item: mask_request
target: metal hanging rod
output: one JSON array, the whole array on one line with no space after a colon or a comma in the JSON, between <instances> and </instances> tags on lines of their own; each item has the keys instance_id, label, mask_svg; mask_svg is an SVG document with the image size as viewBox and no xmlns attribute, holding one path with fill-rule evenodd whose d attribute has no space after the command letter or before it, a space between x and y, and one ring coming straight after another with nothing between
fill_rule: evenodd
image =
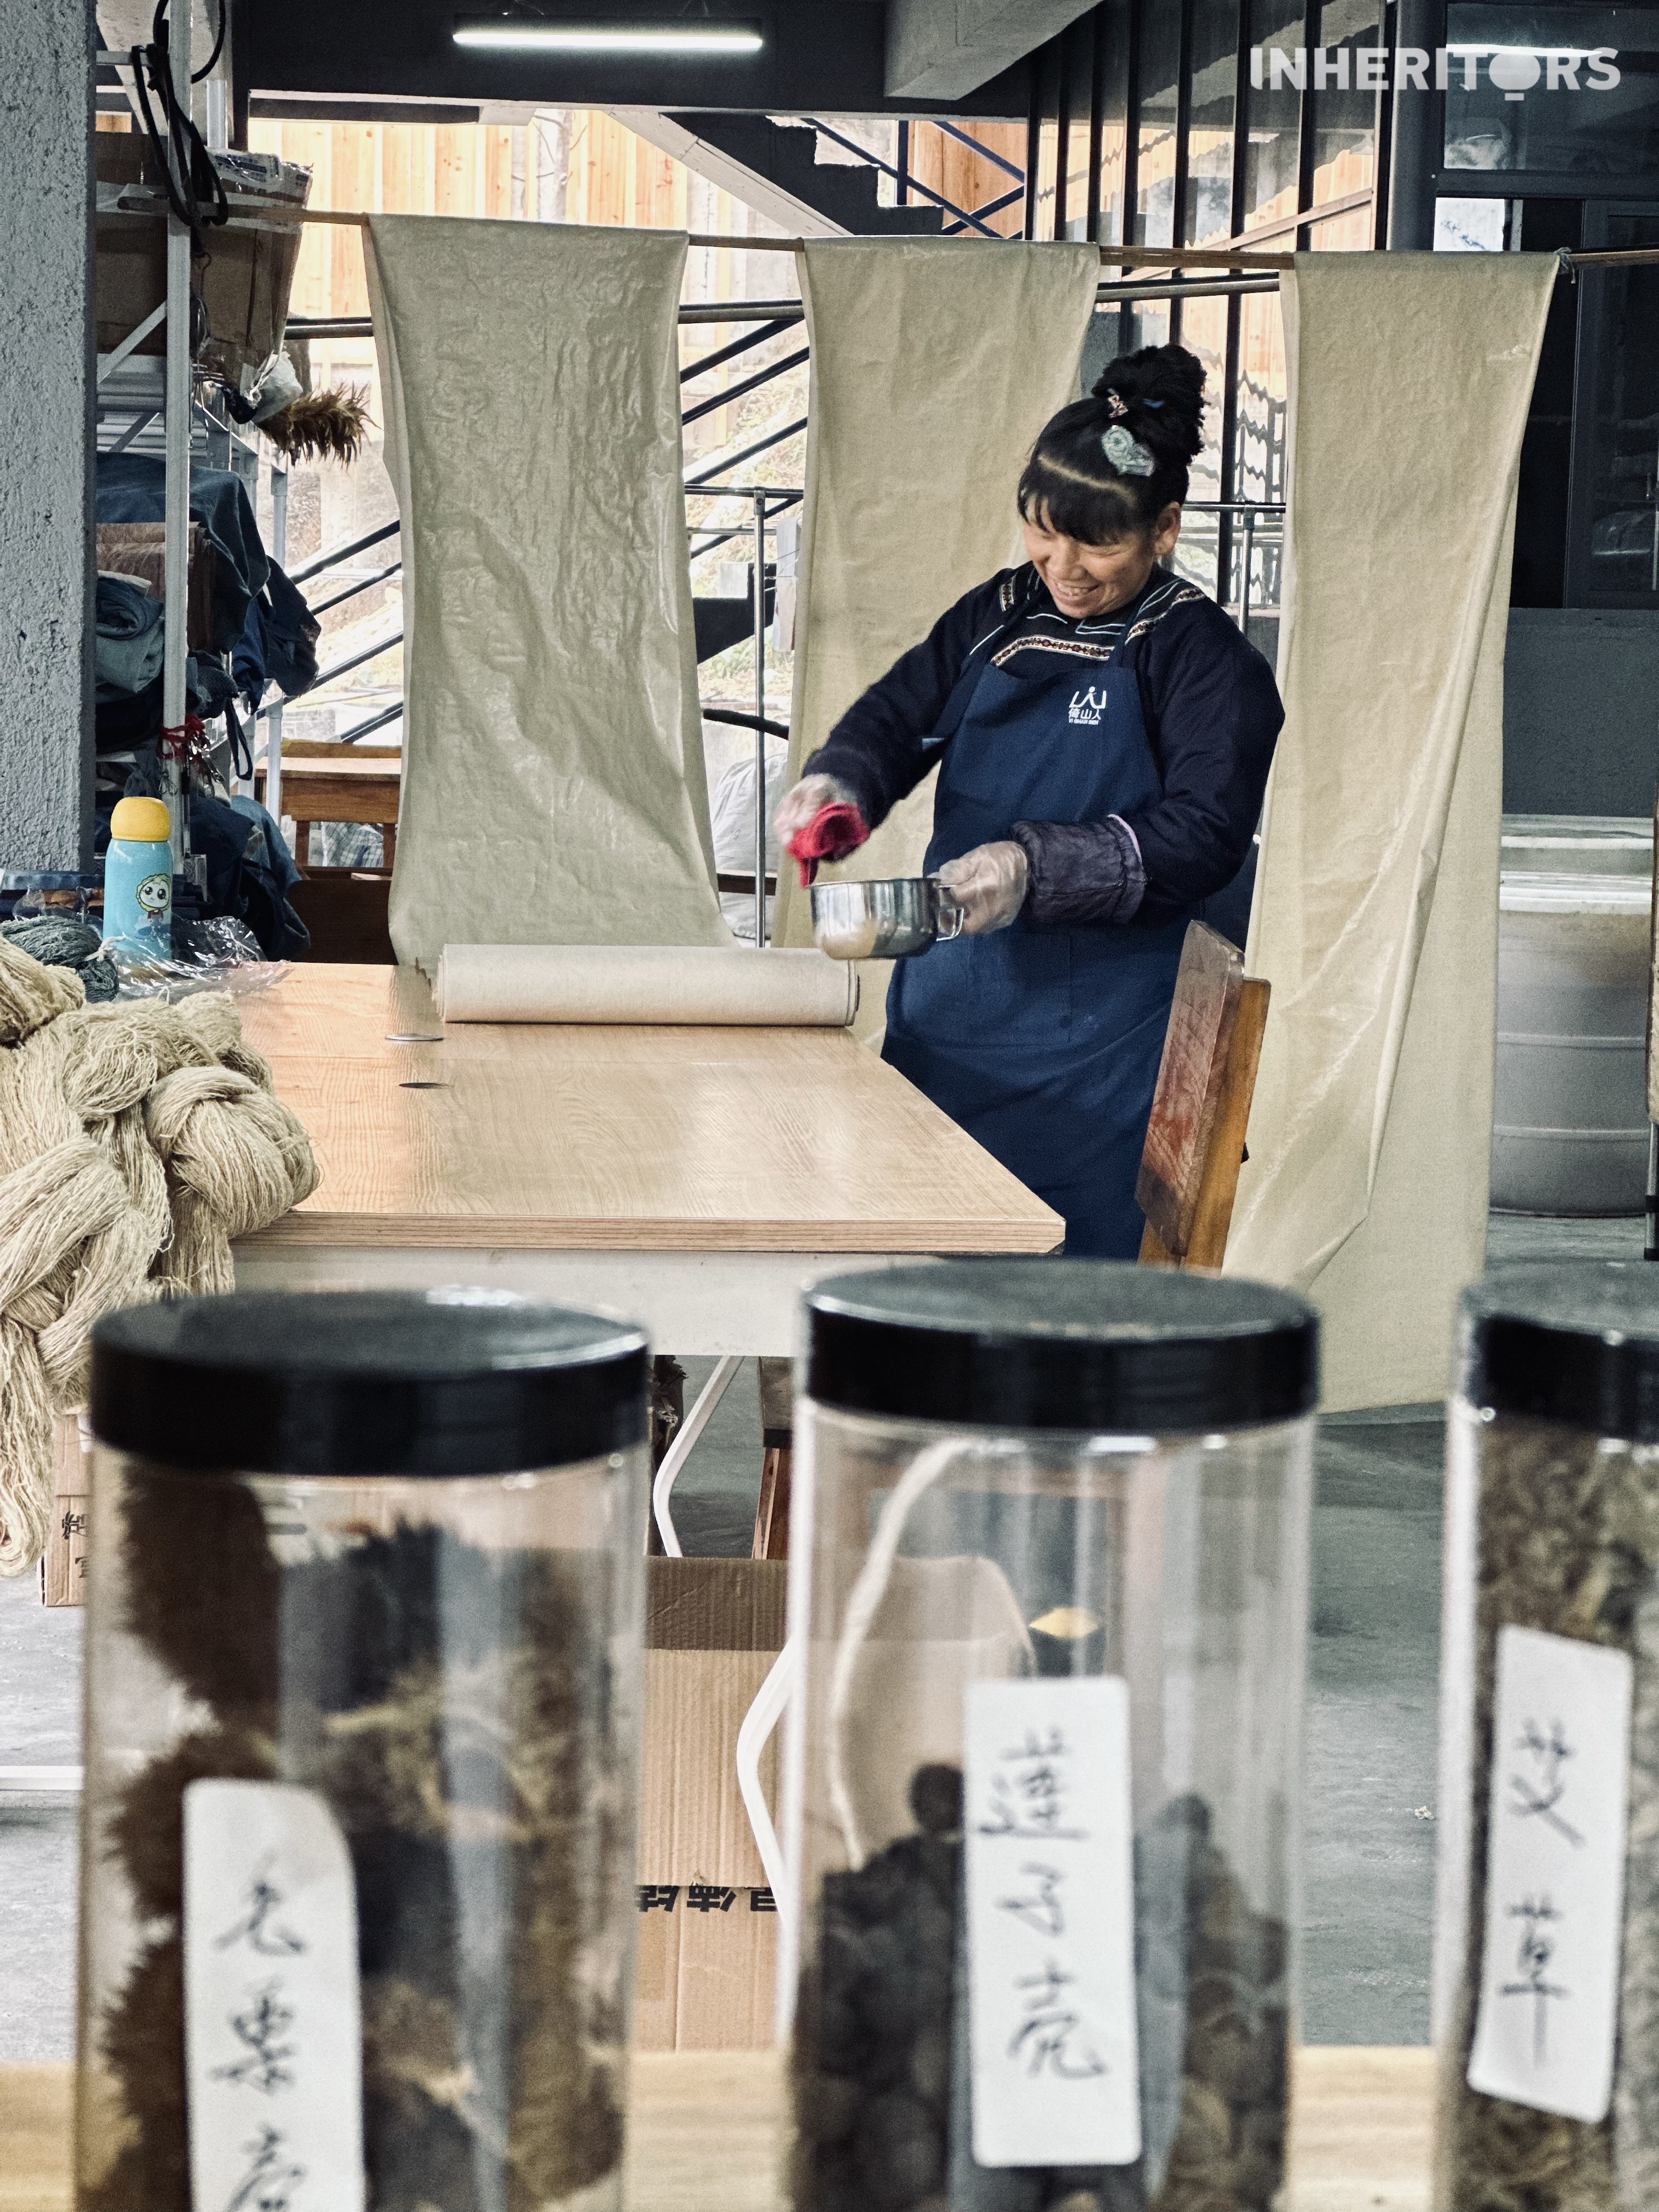
<instances>
[{"instance_id":1,"label":"metal hanging rod","mask_svg":"<svg viewBox=\"0 0 1659 2212\"><path fill-rule=\"evenodd\" d=\"M681 325L775 322L781 326L801 323L805 313L799 300L734 301L718 302L698 302L682 305L677 313ZM371 317L310 318L290 316L285 327L287 336L307 341L339 337L373 337Z\"/></svg>"},{"instance_id":2,"label":"metal hanging rod","mask_svg":"<svg viewBox=\"0 0 1659 2212\"><path fill-rule=\"evenodd\" d=\"M1263 293L1276 294L1281 279L1277 272L1204 278L1154 278L1101 284L1096 291L1097 304L1132 303L1136 301L1188 300Z\"/></svg>"},{"instance_id":3,"label":"metal hanging rod","mask_svg":"<svg viewBox=\"0 0 1659 2212\"><path fill-rule=\"evenodd\" d=\"M1214 246L1159 247L1102 245L1097 248L1103 264L1125 268L1283 272L1293 267L1294 255L1254 251L1249 245L1224 241ZM367 228L373 218L368 212L295 208L291 203L262 200L240 195L236 204L258 228L284 222ZM806 244L825 242L799 238L769 239L690 233L687 244L694 247L745 252L799 252ZM1332 221L1370 202L1370 194L1364 191L1279 219L1255 234L1277 235ZM1563 267L1637 265L1659 261L1659 247L1559 252ZM705 303L700 319L732 319L725 303ZM165 215L165 205L123 207L122 213ZM768 303L775 313L794 303ZM239 216L234 213L229 222L235 228ZM995 240L985 243L1028 243Z\"/></svg>"}]
</instances>

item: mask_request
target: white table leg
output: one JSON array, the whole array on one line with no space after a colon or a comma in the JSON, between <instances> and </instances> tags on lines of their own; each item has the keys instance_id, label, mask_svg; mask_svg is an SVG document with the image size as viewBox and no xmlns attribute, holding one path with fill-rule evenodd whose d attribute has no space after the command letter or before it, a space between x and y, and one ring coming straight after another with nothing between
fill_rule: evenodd
<instances>
[{"instance_id":1,"label":"white table leg","mask_svg":"<svg viewBox=\"0 0 1659 2212\"><path fill-rule=\"evenodd\" d=\"M720 1359L671 1443L656 1474L653 1489L653 1510L667 1557L684 1557L672 1516L671 1499L673 1486L683 1466L741 1364L741 1356L729 1355Z\"/></svg>"}]
</instances>

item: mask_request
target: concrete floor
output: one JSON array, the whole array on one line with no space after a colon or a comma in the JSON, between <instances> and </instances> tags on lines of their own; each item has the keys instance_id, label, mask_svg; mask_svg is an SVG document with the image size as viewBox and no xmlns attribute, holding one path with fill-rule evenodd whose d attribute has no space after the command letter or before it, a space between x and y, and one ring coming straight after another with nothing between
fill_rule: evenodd
<instances>
[{"instance_id":1,"label":"concrete floor","mask_svg":"<svg viewBox=\"0 0 1659 2212\"><path fill-rule=\"evenodd\" d=\"M1443 1421L1437 1406L1340 1416L1323 1424L1318 1449L1305 1787L1304 2034L1312 2042L1397 2044L1425 2041L1433 1860ZM76 1817L61 1802L0 1800L0 2060L64 2057L72 2051ZM41 1608L32 1578L0 1584L0 1765L72 1764L78 1757L81 1614ZM687 1553L743 1556L749 1552L762 1444L753 1370L734 1381L675 1491L675 1517ZM1492 1263L1542 1257L1640 1258L1640 1221L1565 1222L1493 1217L1489 1250ZM713 1363L688 1361L688 1406Z\"/></svg>"}]
</instances>

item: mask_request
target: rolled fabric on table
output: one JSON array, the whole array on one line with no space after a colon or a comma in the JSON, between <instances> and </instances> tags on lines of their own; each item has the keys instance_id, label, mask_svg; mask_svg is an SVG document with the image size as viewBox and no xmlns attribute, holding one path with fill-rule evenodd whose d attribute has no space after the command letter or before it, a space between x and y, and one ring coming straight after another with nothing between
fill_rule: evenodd
<instances>
[{"instance_id":1,"label":"rolled fabric on table","mask_svg":"<svg viewBox=\"0 0 1659 2212\"><path fill-rule=\"evenodd\" d=\"M453 1021L755 1026L848 1026L858 1009L857 969L811 951L749 951L689 946L445 945L439 963L434 992L441 1018Z\"/></svg>"}]
</instances>

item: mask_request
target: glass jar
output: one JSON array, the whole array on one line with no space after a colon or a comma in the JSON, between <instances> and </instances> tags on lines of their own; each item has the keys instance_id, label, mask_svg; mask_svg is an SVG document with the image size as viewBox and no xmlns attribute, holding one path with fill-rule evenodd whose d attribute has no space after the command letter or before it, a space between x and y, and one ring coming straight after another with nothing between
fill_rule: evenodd
<instances>
[{"instance_id":1,"label":"glass jar","mask_svg":"<svg viewBox=\"0 0 1659 2212\"><path fill-rule=\"evenodd\" d=\"M1439 2060L1435 2203L1444 2212L1502 2203L1547 2212L1629 2212L1659 2203L1659 1268L1640 1263L1507 1267L1463 1294L1457 1392L1449 1409L1433 2030Z\"/></svg>"},{"instance_id":2,"label":"glass jar","mask_svg":"<svg viewBox=\"0 0 1659 2212\"><path fill-rule=\"evenodd\" d=\"M1109 2212L1267 2207L1281 2179L1298 1894L1298 1795L1317 1320L1301 1298L1253 1284L1083 1260L960 1261L829 1279L807 1296L789 1619L805 1680L791 1706L785 1806L798 1979L793 1988L794 2203L798 2212Z\"/></svg>"},{"instance_id":3,"label":"glass jar","mask_svg":"<svg viewBox=\"0 0 1659 2212\"><path fill-rule=\"evenodd\" d=\"M88 1640L77 2146L79 2212L240 2211L495 2212L619 2205L635 1923L634 1861L647 1480L645 1340L627 1324L489 1292L459 1291L190 1299L115 1314L94 1331L90 1398L95 1445Z\"/></svg>"}]
</instances>

